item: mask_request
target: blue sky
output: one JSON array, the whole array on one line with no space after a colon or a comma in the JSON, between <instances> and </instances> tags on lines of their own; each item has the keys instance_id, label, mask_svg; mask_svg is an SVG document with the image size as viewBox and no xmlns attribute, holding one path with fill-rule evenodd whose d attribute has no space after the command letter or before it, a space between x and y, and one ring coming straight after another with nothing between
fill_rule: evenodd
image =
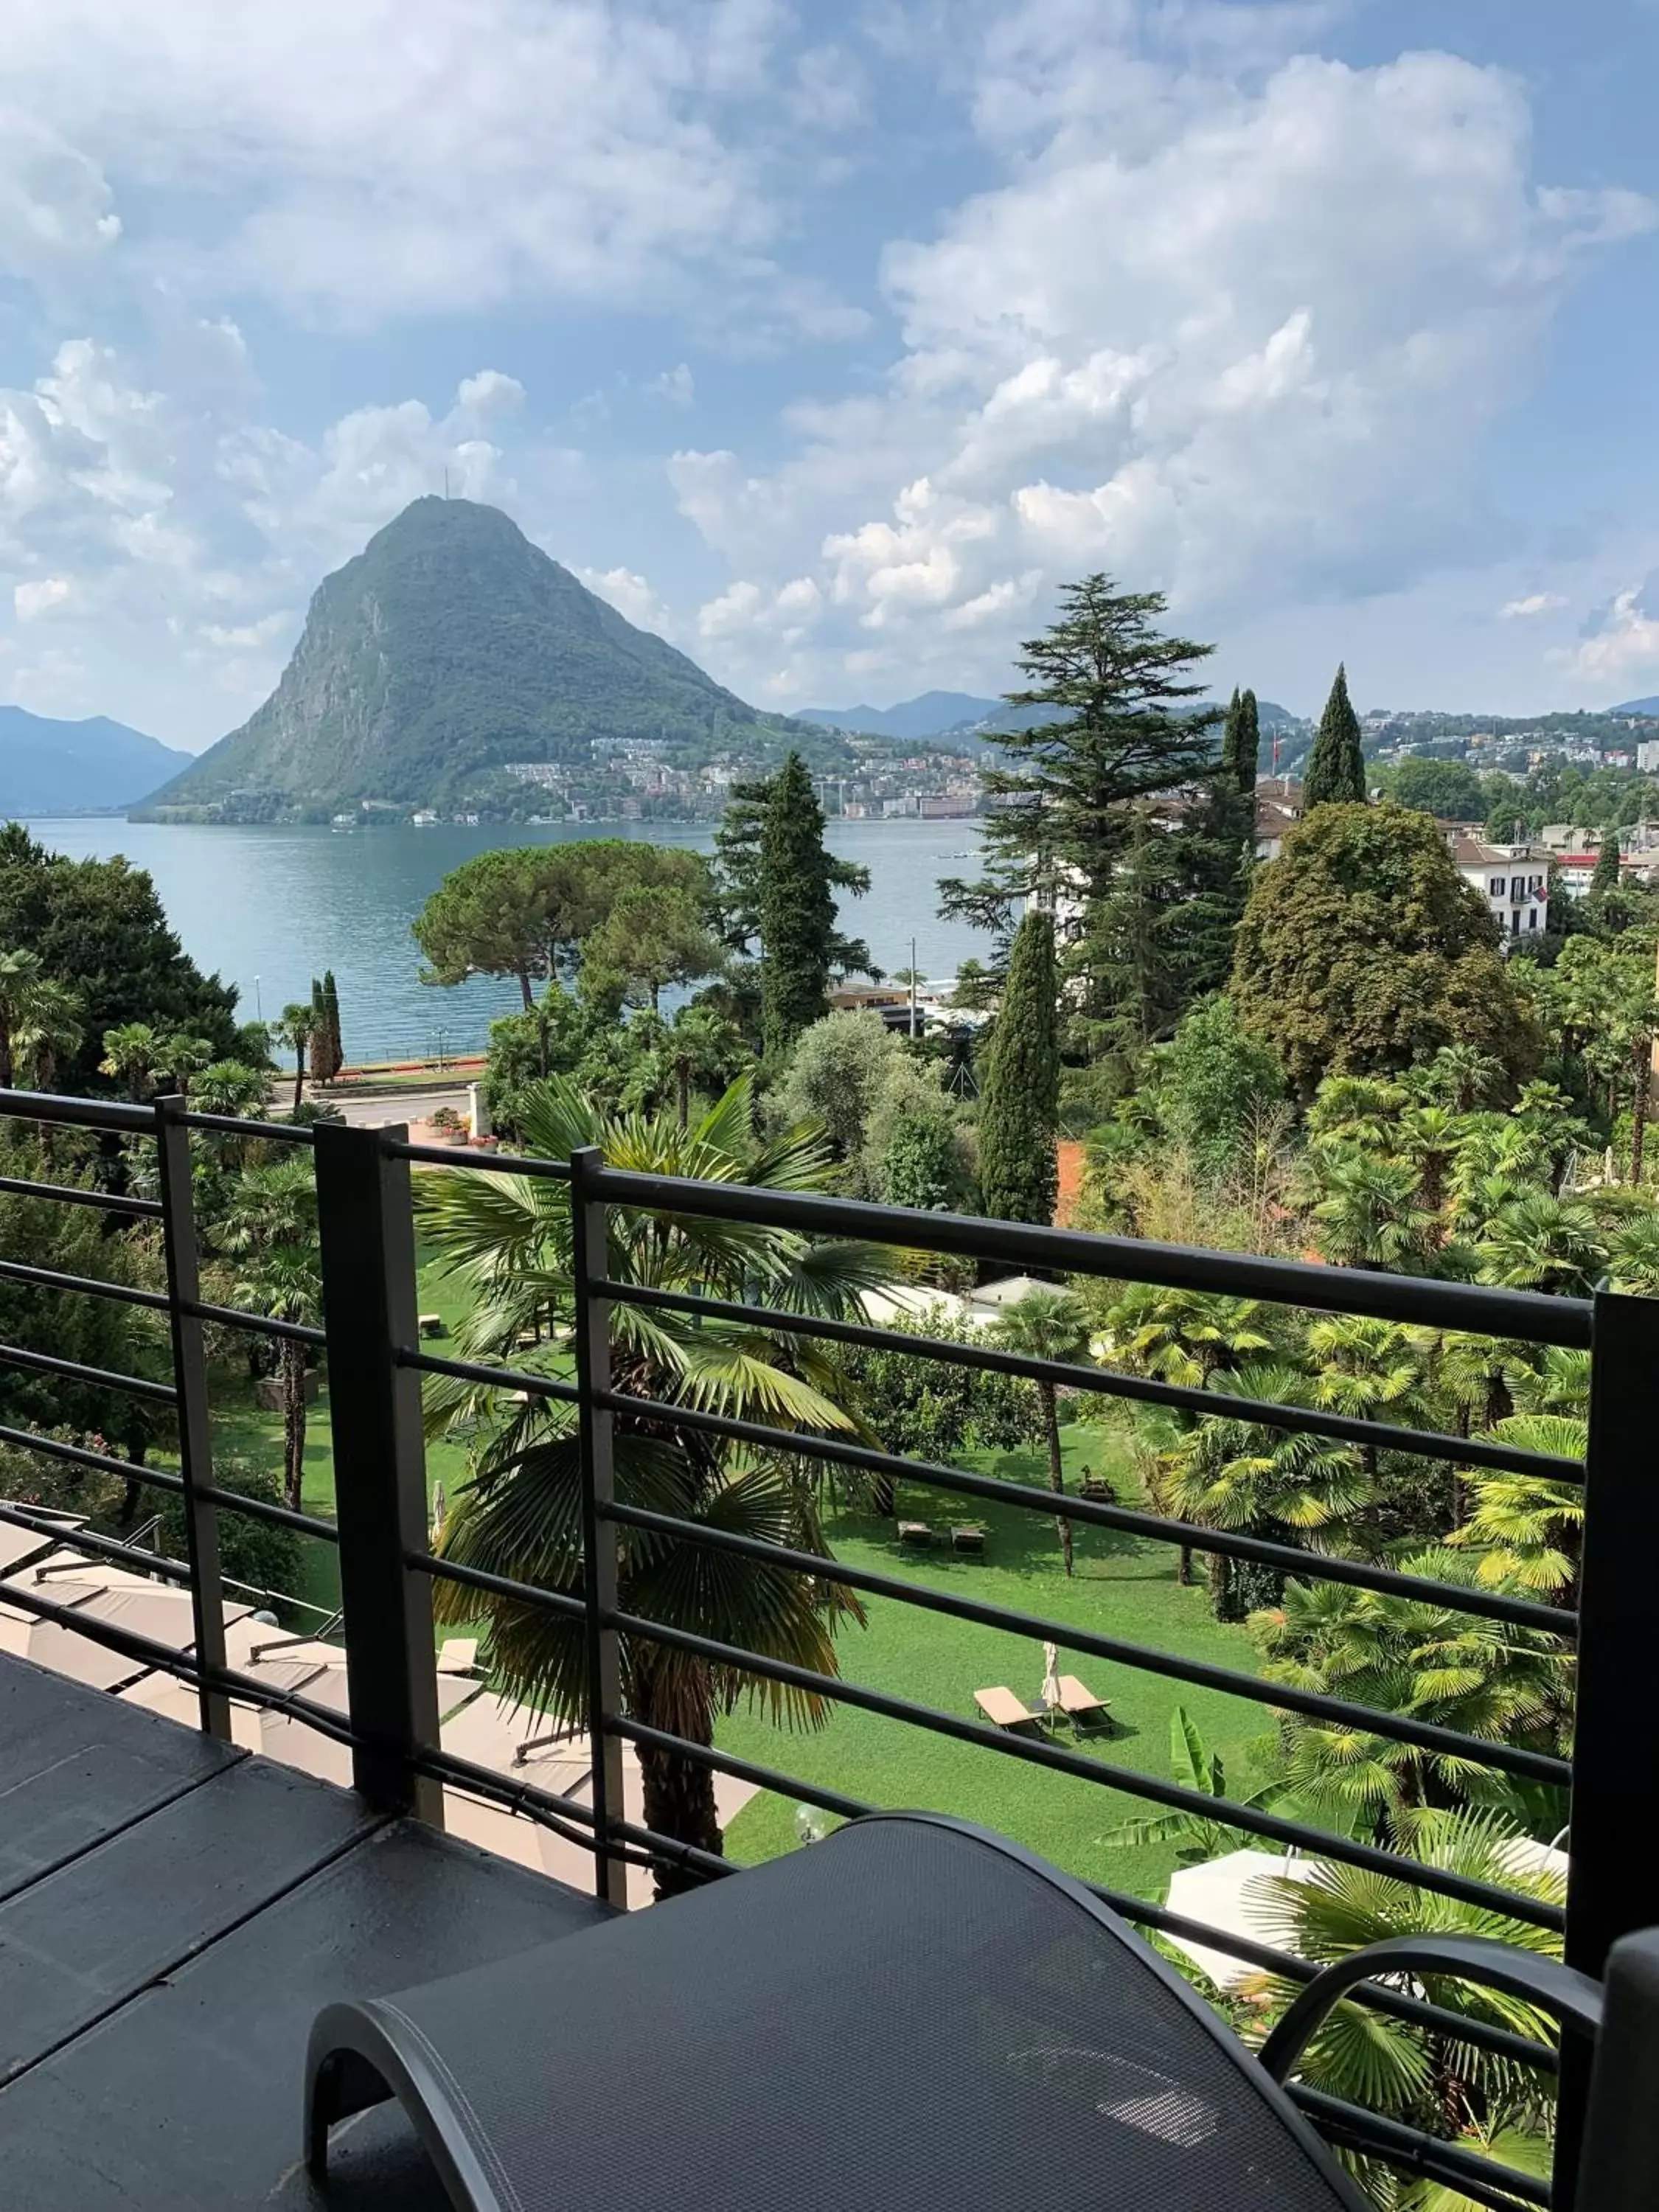
<instances>
[{"instance_id":1,"label":"blue sky","mask_svg":"<svg viewBox=\"0 0 1659 2212\"><path fill-rule=\"evenodd\" d=\"M1310 710L1343 657L1362 703L1525 711L1659 690L1659 457L1650 429L1659 329L1659 0L8 0L0 71L0 695L48 714L110 714L195 747L240 722L275 682L317 580L414 495L443 486L496 501L585 580L763 706L887 702L932 686L997 691L1065 580L1097 567L1170 595L1173 621L1217 646L1216 678Z\"/></svg>"}]
</instances>

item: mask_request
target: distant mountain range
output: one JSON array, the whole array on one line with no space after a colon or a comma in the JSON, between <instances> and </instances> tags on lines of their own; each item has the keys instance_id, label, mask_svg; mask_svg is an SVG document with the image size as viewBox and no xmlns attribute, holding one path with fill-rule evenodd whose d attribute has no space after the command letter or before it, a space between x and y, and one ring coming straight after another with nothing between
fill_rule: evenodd
<instances>
[{"instance_id":1,"label":"distant mountain range","mask_svg":"<svg viewBox=\"0 0 1659 2212\"><path fill-rule=\"evenodd\" d=\"M1631 715L1650 717L1659 717L1659 695L1650 695L1645 697L1625 702L1606 711L1616 715Z\"/></svg>"},{"instance_id":2,"label":"distant mountain range","mask_svg":"<svg viewBox=\"0 0 1659 2212\"><path fill-rule=\"evenodd\" d=\"M368 801L423 805L478 793L514 763L587 764L595 748L650 740L687 764L727 749L778 761L792 744L813 755L829 743L821 727L753 709L659 637L637 629L528 539L506 514L483 504L428 496L415 501L315 592L301 638L274 693L240 728L221 740L144 803L143 817L228 820L293 818Z\"/></svg>"},{"instance_id":3,"label":"distant mountain range","mask_svg":"<svg viewBox=\"0 0 1659 2212\"><path fill-rule=\"evenodd\" d=\"M963 744L1003 729L1031 726L1045 719L1049 710L1043 708L1012 708L1000 700L944 690L932 690L884 709L861 706L842 709L803 708L794 719L832 729L915 742L939 738ZM1303 731L1303 720L1273 702L1258 701L1259 724L1264 732Z\"/></svg>"},{"instance_id":4,"label":"distant mountain range","mask_svg":"<svg viewBox=\"0 0 1659 2212\"><path fill-rule=\"evenodd\" d=\"M44 718L9 704L0 707L0 817L121 811L190 763L191 756L104 716L72 721Z\"/></svg>"}]
</instances>

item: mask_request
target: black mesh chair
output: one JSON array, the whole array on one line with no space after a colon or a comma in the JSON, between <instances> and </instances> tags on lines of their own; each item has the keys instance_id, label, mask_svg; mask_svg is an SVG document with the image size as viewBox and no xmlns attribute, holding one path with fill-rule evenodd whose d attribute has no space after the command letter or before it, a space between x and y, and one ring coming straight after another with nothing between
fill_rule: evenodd
<instances>
[{"instance_id":1,"label":"black mesh chair","mask_svg":"<svg viewBox=\"0 0 1659 2212\"><path fill-rule=\"evenodd\" d=\"M306 2148L313 2177L325 2178L331 2125L394 2096L409 2113L449 2194L462 2212L526 2212L592 2202L617 2212L660 2212L665 2204L754 2212L788 2206L944 2208L944 2212L1097 2212L1108 2206L1152 2212L1366 2212L1365 2202L1280 2085L1328 2006L1364 1974L1428 1969L1503 1982L1591 2033L1601 2011L1597 1985L1549 1960L1468 1941L1379 1947L1310 1984L1258 2062L1178 1975L1085 1887L1006 1840L939 1816L896 1814L860 1820L813 1847L668 1905L398 1996L327 2007L314 2023L307 2063ZM1622 2196L1623 2172L1581 2206L1609 2212L1659 2204L1659 2191Z\"/></svg>"}]
</instances>

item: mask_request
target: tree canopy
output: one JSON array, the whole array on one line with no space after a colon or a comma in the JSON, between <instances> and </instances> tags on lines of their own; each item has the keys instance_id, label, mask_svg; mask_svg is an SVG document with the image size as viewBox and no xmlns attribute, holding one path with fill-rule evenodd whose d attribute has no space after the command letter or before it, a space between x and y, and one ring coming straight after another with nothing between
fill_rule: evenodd
<instances>
[{"instance_id":1,"label":"tree canopy","mask_svg":"<svg viewBox=\"0 0 1659 2212\"><path fill-rule=\"evenodd\" d=\"M74 860L49 851L17 823L0 826L0 946L27 949L41 975L74 994L79 1042L56 1050L53 1073L59 1087L73 1092L108 1091L115 1082L100 1072L104 1032L131 1023L146 1023L161 1034L200 1037L210 1047L206 1058L235 1055L239 1042L235 989L199 971L169 926L149 874L120 857Z\"/></svg>"},{"instance_id":2,"label":"tree canopy","mask_svg":"<svg viewBox=\"0 0 1659 2212\"><path fill-rule=\"evenodd\" d=\"M809 773L799 755L792 751L769 787L759 836L757 896L762 949L762 1018L764 1049L776 1055L827 1011L829 982L837 949L832 863L823 846L823 819Z\"/></svg>"},{"instance_id":3,"label":"tree canopy","mask_svg":"<svg viewBox=\"0 0 1659 2212\"><path fill-rule=\"evenodd\" d=\"M1479 896L1463 883L1436 824L1420 813L1387 804L1322 806L1289 830L1279 858L1259 869L1238 930L1231 992L1243 1025L1272 1044L1297 1095L1306 1100L1324 1075L1405 1068L1459 1040L1490 1053L1514 1079L1530 1073L1540 1050L1537 1027L1504 964L1498 931Z\"/></svg>"}]
</instances>

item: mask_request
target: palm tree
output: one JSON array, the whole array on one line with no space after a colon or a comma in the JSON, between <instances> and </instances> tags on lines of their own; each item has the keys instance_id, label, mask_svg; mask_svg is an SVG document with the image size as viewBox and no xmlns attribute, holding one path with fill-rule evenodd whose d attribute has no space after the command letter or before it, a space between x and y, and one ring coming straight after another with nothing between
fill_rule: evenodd
<instances>
[{"instance_id":1,"label":"palm tree","mask_svg":"<svg viewBox=\"0 0 1659 2212\"><path fill-rule=\"evenodd\" d=\"M1391 1137L1392 1150L1418 1170L1417 1202L1434 1220L1430 1240L1437 1243L1444 1234L1439 1218L1445 1203L1448 1176L1462 1143L1465 1127L1461 1117L1447 1108L1433 1104L1416 1107L1401 1116Z\"/></svg>"},{"instance_id":2,"label":"palm tree","mask_svg":"<svg viewBox=\"0 0 1659 2212\"><path fill-rule=\"evenodd\" d=\"M1431 1097L1449 1106L1461 1115L1489 1105L1502 1091L1506 1079L1502 1064L1471 1044L1455 1043L1440 1048L1424 1071L1424 1090Z\"/></svg>"},{"instance_id":3,"label":"palm tree","mask_svg":"<svg viewBox=\"0 0 1659 2212\"><path fill-rule=\"evenodd\" d=\"M266 1076L262 1071L233 1060L216 1060L203 1066L196 1076L192 1095L196 1108L202 1112L241 1117L256 1115L264 1103L267 1088Z\"/></svg>"},{"instance_id":4,"label":"palm tree","mask_svg":"<svg viewBox=\"0 0 1659 2212\"><path fill-rule=\"evenodd\" d=\"M291 1002L285 1006L270 1031L271 1042L279 1048L285 1044L296 1054L293 1110L297 1113L303 1099L307 1051L317 1018L314 1008L307 1002Z\"/></svg>"},{"instance_id":5,"label":"palm tree","mask_svg":"<svg viewBox=\"0 0 1659 2212\"><path fill-rule=\"evenodd\" d=\"M1267 1680L1439 1724L1480 1740L1554 1752L1559 1748L1559 1720L1571 1679L1571 1662L1557 1639L1466 1613L1432 1595L1404 1598L1329 1583L1286 1583L1279 1607L1256 1619ZM1516 1804L1527 1789L1470 1758L1437 1753L1356 1725L1286 1713L1279 1717L1285 1779L1315 1816L1345 1829L1358 1827L1382 1842L1400 1835L1407 1815L1425 1804ZM1401 1571L1456 1586L1479 1583L1478 1565L1467 1553L1441 1547L1395 1562Z\"/></svg>"},{"instance_id":6,"label":"palm tree","mask_svg":"<svg viewBox=\"0 0 1659 2212\"><path fill-rule=\"evenodd\" d=\"M320 1269L314 1245L286 1243L251 1253L234 1284L233 1296L237 1304L277 1320L314 1326L321 1316ZM276 1373L280 1386L283 1428L283 1483L285 1499L291 1510L301 1510L307 1427L307 1353L302 1342L285 1337L276 1340Z\"/></svg>"},{"instance_id":7,"label":"palm tree","mask_svg":"<svg viewBox=\"0 0 1659 2212\"><path fill-rule=\"evenodd\" d=\"M1622 1225L1611 1238L1610 1268L1613 1288L1651 1297L1659 1296L1659 1214L1646 1211Z\"/></svg>"},{"instance_id":8,"label":"palm tree","mask_svg":"<svg viewBox=\"0 0 1659 2212\"><path fill-rule=\"evenodd\" d=\"M1585 1294L1606 1264L1606 1249L1593 1214L1582 1204L1559 1200L1540 1191L1501 1205L1486 1225L1480 1246L1479 1276L1486 1284L1567 1294Z\"/></svg>"},{"instance_id":9,"label":"palm tree","mask_svg":"<svg viewBox=\"0 0 1659 2212\"><path fill-rule=\"evenodd\" d=\"M1494 2156L1518 2169L1547 2178L1553 2094L1547 2079L1476 2045L1349 2001L1338 2005L1309 2043L1297 2069L1305 2085ZM1267 1876L1246 1902L1264 1937L1316 1965L1333 1964L1375 1941L1431 1935L1474 1936L1559 1959L1562 1938L1533 1922L1419 1888L1413 1882L1334 1863L1319 1862L1300 1881ZM1419 1813L1406 1826L1413 1856L1431 1866L1561 1907L1565 1880L1551 1868L1534 1871L1527 1862L1527 1836L1498 1814L1467 1811ZM1449 1977L1424 1976L1422 1994L1447 2013L1548 2045L1556 2039L1550 2017L1523 2000ZM1356 2161L1374 2201L1392 2212L1465 2212L1468 2200L1458 2194L1409 2185L1373 2160ZM1264 1984L1282 2010L1299 1986L1270 1980Z\"/></svg>"},{"instance_id":10,"label":"palm tree","mask_svg":"<svg viewBox=\"0 0 1659 2212\"><path fill-rule=\"evenodd\" d=\"M1259 1299L1175 1290L1147 1284L1130 1285L1109 1308L1105 1316L1107 1340L1115 1352L1137 1370L1187 1387L1200 1387L1217 1371L1234 1370L1255 1355L1273 1350L1269 1314Z\"/></svg>"},{"instance_id":11,"label":"palm tree","mask_svg":"<svg viewBox=\"0 0 1659 2212\"><path fill-rule=\"evenodd\" d=\"M1411 1338L1405 1328L1385 1321L1344 1314L1327 1316L1313 1323L1307 1331L1307 1351L1319 1368L1313 1386L1314 1404L1351 1418L1412 1423L1420 1416L1424 1403L1423 1376ZM1368 1444L1361 1447L1361 1460L1368 1476L1375 1479L1378 1472L1376 1447Z\"/></svg>"},{"instance_id":12,"label":"palm tree","mask_svg":"<svg viewBox=\"0 0 1659 2212\"><path fill-rule=\"evenodd\" d=\"M429 1392L428 1423L468 1435L474 1445L471 1477L452 1500L441 1548L458 1561L569 1595L582 1587L581 1493L577 1427L571 1407L550 1401L501 1407L499 1393L452 1383ZM613 1388L621 1395L819 1434L851 1431L850 1386L830 1346L808 1337L617 1304L611 1311ZM464 1358L487 1360L512 1347L521 1328L550 1310L574 1319L569 1189L550 1180L439 1172L419 1178L416 1195L423 1237L471 1294L457 1339ZM637 1615L830 1674L836 1671L836 1626L862 1613L847 1592L768 1561L714 1553L689 1539L617 1528L620 1605ZM892 1274L892 1255L853 1243L822 1244L759 1224L616 1208L609 1212L611 1275L635 1284L835 1316L860 1311L860 1293ZM777 1191L822 1191L835 1183L830 1149L811 1124L757 1145L746 1079L684 1131L670 1114L605 1114L565 1078L530 1088L519 1125L530 1153L559 1158L595 1145L611 1165ZM737 1444L659 1413L614 1416L617 1495L685 1520L827 1555L812 1492L793 1455ZM762 1699L778 1720L816 1726L826 1717L822 1699L644 1638L622 1638L623 1705L635 1719L696 1745L711 1746L716 1717L743 1697ZM439 1582L434 1598L442 1619L489 1618L492 1663L505 1690L574 1723L587 1711L584 1632L565 1618ZM713 1853L722 1848L710 1768L693 1757L654 1746L640 1747L647 1823L656 1831ZM659 1894L688 1886L681 1870L659 1863Z\"/></svg>"},{"instance_id":13,"label":"palm tree","mask_svg":"<svg viewBox=\"0 0 1659 2212\"><path fill-rule=\"evenodd\" d=\"M1413 1166L1345 1150L1310 1154L1310 1164L1322 1194L1312 1207L1313 1217L1321 1224L1318 1241L1322 1255L1333 1263L1371 1271L1413 1272L1419 1263L1435 1224L1435 1217L1417 1204L1418 1175Z\"/></svg>"},{"instance_id":14,"label":"palm tree","mask_svg":"<svg viewBox=\"0 0 1659 2212\"><path fill-rule=\"evenodd\" d=\"M1476 1470L1470 1479L1474 1508L1451 1540L1481 1549L1477 1577L1486 1585L1520 1589L1569 1608L1576 1607L1583 1549L1584 1495L1583 1484L1507 1472ZM1583 1419L1559 1412L1527 1411L1498 1421L1490 1432L1494 1439L1530 1451L1571 1458L1584 1456L1589 1425Z\"/></svg>"},{"instance_id":15,"label":"palm tree","mask_svg":"<svg viewBox=\"0 0 1659 2212\"><path fill-rule=\"evenodd\" d=\"M15 1055L26 1070L33 1090L44 1093L52 1091L60 1060L79 1049L83 1036L78 994L54 979L42 977L22 1007L10 1039ZM49 1165L54 1155L55 1124L43 1120L36 1128L42 1160Z\"/></svg>"},{"instance_id":16,"label":"palm tree","mask_svg":"<svg viewBox=\"0 0 1659 2212\"><path fill-rule=\"evenodd\" d=\"M1030 1291L1005 1310L993 1332L997 1342L1005 1349L1027 1358L1070 1363L1085 1357L1089 1343L1088 1317L1080 1302L1071 1292L1038 1288ZM1049 1486L1059 1496L1064 1497L1064 1477L1055 1384L1038 1378L1034 1384L1048 1459ZM1073 1574L1073 1544L1071 1521L1063 1513L1056 1516L1064 1571L1068 1578Z\"/></svg>"},{"instance_id":17,"label":"palm tree","mask_svg":"<svg viewBox=\"0 0 1659 2212\"><path fill-rule=\"evenodd\" d=\"M710 1006L693 1005L681 1008L667 1031L663 1046L674 1077L679 1124L683 1129L688 1125L691 1087L695 1084L730 1082L748 1057L741 1034L732 1022Z\"/></svg>"},{"instance_id":18,"label":"palm tree","mask_svg":"<svg viewBox=\"0 0 1659 2212\"><path fill-rule=\"evenodd\" d=\"M244 1169L234 1182L214 1237L220 1249L240 1263L233 1298L274 1318L314 1324L321 1308L320 1270L317 1250L315 1184L309 1160L290 1158L270 1166ZM305 1346L293 1340L277 1339L277 1376L280 1381L284 1434L284 1491L290 1507L300 1510L307 1426Z\"/></svg>"},{"instance_id":19,"label":"palm tree","mask_svg":"<svg viewBox=\"0 0 1659 2212\"><path fill-rule=\"evenodd\" d=\"M137 1103L149 1096L161 1051L161 1041L152 1025L134 1021L104 1031L102 1040L105 1056L100 1063L100 1073L125 1082L130 1097Z\"/></svg>"},{"instance_id":20,"label":"palm tree","mask_svg":"<svg viewBox=\"0 0 1659 2212\"><path fill-rule=\"evenodd\" d=\"M0 951L0 1089L15 1087L16 1032L27 1024L45 979L40 957L28 950Z\"/></svg>"},{"instance_id":21,"label":"palm tree","mask_svg":"<svg viewBox=\"0 0 1659 2212\"><path fill-rule=\"evenodd\" d=\"M1374 1488L1352 1449L1304 1432L1272 1428L1233 1417L1206 1418L1166 1457L1163 1491L1171 1510L1184 1519L1223 1530L1293 1544L1341 1526L1369 1504ZM1214 1553L1208 1557L1212 1600L1218 1620L1237 1620L1278 1596L1283 1577L1276 1571ZM1262 1364L1215 1376L1212 1386L1223 1393L1306 1406L1312 1389L1304 1375L1285 1364Z\"/></svg>"},{"instance_id":22,"label":"palm tree","mask_svg":"<svg viewBox=\"0 0 1659 2212\"><path fill-rule=\"evenodd\" d=\"M172 1078L181 1099L187 1096L191 1078L213 1062L216 1050L210 1041L185 1032L174 1032L165 1037L159 1048L159 1066Z\"/></svg>"}]
</instances>

